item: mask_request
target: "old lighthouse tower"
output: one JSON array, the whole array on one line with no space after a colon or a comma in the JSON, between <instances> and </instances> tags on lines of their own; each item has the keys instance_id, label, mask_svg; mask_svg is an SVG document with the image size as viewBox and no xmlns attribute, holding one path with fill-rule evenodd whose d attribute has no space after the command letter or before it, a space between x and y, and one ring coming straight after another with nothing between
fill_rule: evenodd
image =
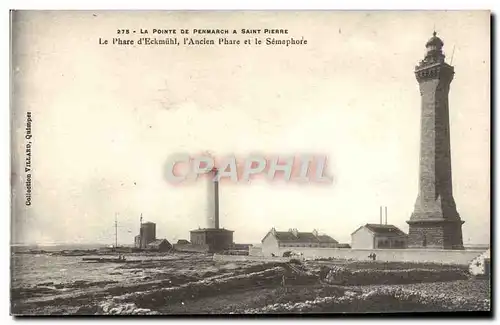
<instances>
[{"instance_id":1,"label":"old lighthouse tower","mask_svg":"<svg viewBox=\"0 0 500 325\"><path fill-rule=\"evenodd\" d=\"M454 74L454 68L445 62L445 56L442 51L444 43L435 33L426 44L426 56L415 69L415 75L419 85L421 97L420 163L419 168L419 188L414 210L409 221L409 231L408 248L463 249L462 228L463 223L457 211L452 191L452 173L450 147L450 130L448 96L450 87Z\"/></svg>"}]
</instances>

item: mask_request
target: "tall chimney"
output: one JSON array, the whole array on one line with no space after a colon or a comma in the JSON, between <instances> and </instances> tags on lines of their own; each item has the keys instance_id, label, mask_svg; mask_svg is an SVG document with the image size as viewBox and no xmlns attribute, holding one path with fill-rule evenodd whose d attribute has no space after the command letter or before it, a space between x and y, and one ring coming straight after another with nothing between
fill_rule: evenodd
<instances>
[{"instance_id":1,"label":"tall chimney","mask_svg":"<svg viewBox=\"0 0 500 325\"><path fill-rule=\"evenodd\" d=\"M207 214L207 227L211 229L219 229L219 207L218 178L217 180L218 173L218 169L214 168L208 172L205 176L207 177L207 207L208 205Z\"/></svg>"},{"instance_id":2,"label":"tall chimney","mask_svg":"<svg viewBox=\"0 0 500 325\"><path fill-rule=\"evenodd\" d=\"M219 229L219 186L218 173L218 169L214 169L213 175L214 177L214 181L213 179L214 185L214 227L215 229Z\"/></svg>"},{"instance_id":3,"label":"tall chimney","mask_svg":"<svg viewBox=\"0 0 500 325\"><path fill-rule=\"evenodd\" d=\"M382 206L380 206L380 214L379 212L380 218L380 223L382 226L383 223Z\"/></svg>"},{"instance_id":4,"label":"tall chimney","mask_svg":"<svg viewBox=\"0 0 500 325\"><path fill-rule=\"evenodd\" d=\"M387 206L385 206L385 223L387 226Z\"/></svg>"}]
</instances>

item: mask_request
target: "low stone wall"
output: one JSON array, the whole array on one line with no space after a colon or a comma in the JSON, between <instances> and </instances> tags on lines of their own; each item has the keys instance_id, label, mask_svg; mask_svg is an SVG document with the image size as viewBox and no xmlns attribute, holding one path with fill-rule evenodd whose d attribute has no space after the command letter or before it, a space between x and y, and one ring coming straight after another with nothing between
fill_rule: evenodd
<instances>
[{"instance_id":1,"label":"low stone wall","mask_svg":"<svg viewBox=\"0 0 500 325\"><path fill-rule=\"evenodd\" d=\"M315 259L320 258L350 259L355 260L370 260L369 255L373 253L376 254L376 260L385 261L413 262L420 263L437 263L463 265L468 265L471 261L483 252L476 250L434 250L412 249L357 249L335 248L320 248L298 247L293 247L293 249L289 248L281 248L274 254L282 257L284 252L291 251L303 254L303 258L311 258Z\"/></svg>"},{"instance_id":2,"label":"low stone wall","mask_svg":"<svg viewBox=\"0 0 500 325\"><path fill-rule=\"evenodd\" d=\"M174 244L173 247L176 251L185 252L192 252L207 253L209 249L210 248L206 245L202 245L184 244Z\"/></svg>"},{"instance_id":3,"label":"low stone wall","mask_svg":"<svg viewBox=\"0 0 500 325\"><path fill-rule=\"evenodd\" d=\"M249 255L254 256L263 256L262 249L262 247L250 247L249 250Z\"/></svg>"},{"instance_id":4,"label":"low stone wall","mask_svg":"<svg viewBox=\"0 0 500 325\"><path fill-rule=\"evenodd\" d=\"M253 256L245 255L247 256L235 255L228 255L214 254L213 256L213 260L219 262L232 262L251 261L255 261L276 262L287 262L291 259L290 258L284 257L269 257L257 256Z\"/></svg>"}]
</instances>

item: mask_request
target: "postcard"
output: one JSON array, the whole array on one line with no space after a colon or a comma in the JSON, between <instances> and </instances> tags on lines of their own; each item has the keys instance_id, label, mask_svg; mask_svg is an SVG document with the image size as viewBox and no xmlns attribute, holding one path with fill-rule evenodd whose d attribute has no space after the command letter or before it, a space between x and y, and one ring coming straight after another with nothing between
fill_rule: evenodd
<instances>
[{"instance_id":1,"label":"postcard","mask_svg":"<svg viewBox=\"0 0 500 325\"><path fill-rule=\"evenodd\" d=\"M46 11L12 10L11 15L11 315L217 315L343 313L366 313L472 312L491 316L490 268L491 18L490 11Z\"/></svg>"}]
</instances>

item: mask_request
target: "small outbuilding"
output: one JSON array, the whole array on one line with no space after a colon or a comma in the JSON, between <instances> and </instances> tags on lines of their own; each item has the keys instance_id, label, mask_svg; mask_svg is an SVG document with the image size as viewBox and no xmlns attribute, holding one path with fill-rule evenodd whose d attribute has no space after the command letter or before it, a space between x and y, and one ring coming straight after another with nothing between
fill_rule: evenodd
<instances>
[{"instance_id":1,"label":"small outbuilding","mask_svg":"<svg viewBox=\"0 0 500 325\"><path fill-rule=\"evenodd\" d=\"M164 252L171 250L173 248L171 244L165 239L158 239L148 244L147 247L148 250Z\"/></svg>"},{"instance_id":2,"label":"small outbuilding","mask_svg":"<svg viewBox=\"0 0 500 325\"><path fill-rule=\"evenodd\" d=\"M380 224L366 224L360 227L351 234L351 247L354 249L402 249L407 248L408 237L407 234L394 225Z\"/></svg>"}]
</instances>

